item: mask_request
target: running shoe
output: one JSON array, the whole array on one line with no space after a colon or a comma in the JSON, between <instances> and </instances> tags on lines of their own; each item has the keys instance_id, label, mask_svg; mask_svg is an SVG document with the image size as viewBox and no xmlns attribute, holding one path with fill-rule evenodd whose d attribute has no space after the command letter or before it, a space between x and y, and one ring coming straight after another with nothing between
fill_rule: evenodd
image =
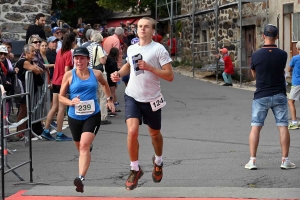
<instances>
[{"instance_id":1,"label":"running shoe","mask_svg":"<svg viewBox=\"0 0 300 200\"><path fill-rule=\"evenodd\" d=\"M53 121L50 123L50 127L51 126L55 128L57 128L57 123L56 125L55 121Z\"/></svg>"},{"instance_id":2,"label":"running shoe","mask_svg":"<svg viewBox=\"0 0 300 200\"><path fill-rule=\"evenodd\" d=\"M291 122L290 124L289 122L288 129L291 130L299 129L299 124L298 123L294 124Z\"/></svg>"},{"instance_id":3,"label":"running shoe","mask_svg":"<svg viewBox=\"0 0 300 200\"><path fill-rule=\"evenodd\" d=\"M119 102L114 102L115 107L116 106L119 106Z\"/></svg>"},{"instance_id":4,"label":"running shoe","mask_svg":"<svg viewBox=\"0 0 300 200\"><path fill-rule=\"evenodd\" d=\"M245 166L246 169L253 170L257 170L256 161L254 160L249 160L249 161Z\"/></svg>"},{"instance_id":5,"label":"running shoe","mask_svg":"<svg viewBox=\"0 0 300 200\"><path fill-rule=\"evenodd\" d=\"M296 168L296 165L289 160L287 160L283 159L281 165L281 169L292 169Z\"/></svg>"},{"instance_id":6,"label":"running shoe","mask_svg":"<svg viewBox=\"0 0 300 200\"><path fill-rule=\"evenodd\" d=\"M93 144L91 144L90 147L90 152L92 152L93 148Z\"/></svg>"},{"instance_id":7,"label":"running shoe","mask_svg":"<svg viewBox=\"0 0 300 200\"><path fill-rule=\"evenodd\" d=\"M49 131L44 130L42 134L41 133L41 137L45 139L50 141L54 141L56 139L54 138L53 138Z\"/></svg>"},{"instance_id":8,"label":"running shoe","mask_svg":"<svg viewBox=\"0 0 300 200\"><path fill-rule=\"evenodd\" d=\"M74 180L74 184L76 187L75 191L76 190L78 192L79 192L83 193L84 191L84 180L86 180L82 177L76 177Z\"/></svg>"},{"instance_id":9,"label":"running shoe","mask_svg":"<svg viewBox=\"0 0 300 200\"><path fill-rule=\"evenodd\" d=\"M126 179L125 188L128 190L132 190L136 188L138 184L138 180L142 177L144 173L140 166L139 167L139 171L131 170L130 169L130 174L127 180Z\"/></svg>"},{"instance_id":10,"label":"running shoe","mask_svg":"<svg viewBox=\"0 0 300 200\"><path fill-rule=\"evenodd\" d=\"M152 159L154 170L153 168L152 176L153 182L158 183L162 180L163 174L163 164L162 162L160 166L155 163L155 155L153 155Z\"/></svg>"},{"instance_id":11,"label":"running shoe","mask_svg":"<svg viewBox=\"0 0 300 200\"><path fill-rule=\"evenodd\" d=\"M56 137L56 141L72 141L72 138L69 137L62 133L57 133Z\"/></svg>"}]
</instances>

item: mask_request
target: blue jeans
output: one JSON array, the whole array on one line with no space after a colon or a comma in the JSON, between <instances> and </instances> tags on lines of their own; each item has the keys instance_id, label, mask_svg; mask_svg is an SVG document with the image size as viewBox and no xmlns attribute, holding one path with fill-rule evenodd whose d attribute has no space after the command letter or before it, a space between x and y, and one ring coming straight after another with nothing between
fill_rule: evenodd
<instances>
[{"instance_id":1,"label":"blue jeans","mask_svg":"<svg viewBox=\"0 0 300 200\"><path fill-rule=\"evenodd\" d=\"M276 95L265 97L258 99L254 99L252 103L252 117L251 126L263 126L266 117L269 109L271 109L274 115L276 121L276 125L279 126L288 126L288 113L287 98L285 94L276 94Z\"/></svg>"},{"instance_id":2,"label":"blue jeans","mask_svg":"<svg viewBox=\"0 0 300 200\"><path fill-rule=\"evenodd\" d=\"M224 72L223 71L222 75L225 83L230 84L232 84L232 79L231 75Z\"/></svg>"}]
</instances>

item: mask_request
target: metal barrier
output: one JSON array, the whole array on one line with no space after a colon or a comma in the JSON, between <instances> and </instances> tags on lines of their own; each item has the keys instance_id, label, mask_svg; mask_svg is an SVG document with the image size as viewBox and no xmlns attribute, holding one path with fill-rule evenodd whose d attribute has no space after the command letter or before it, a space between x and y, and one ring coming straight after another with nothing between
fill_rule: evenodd
<instances>
[{"instance_id":1,"label":"metal barrier","mask_svg":"<svg viewBox=\"0 0 300 200\"><path fill-rule=\"evenodd\" d=\"M32 153L32 135L40 139L42 138L37 134L32 131L32 124L39 122L46 118L46 108L47 84L47 76L43 75L44 77L44 84L38 87L38 91L36 92L34 91L33 78L33 73L29 70L25 75L25 87L28 92L21 94L6 96L4 90L2 93L0 90L1 108L1 134L1 165L2 187L2 199L5 200L5 174L12 172L22 181L25 180L14 170L24 165L29 163L30 171L30 184L34 183L33 182L33 178ZM11 167L8 163L7 156L9 152L7 145L7 138L11 136L19 134L20 133L25 133L24 139L25 145L29 150L29 160L23 162L18 165ZM12 99L15 97L19 97L22 96L26 96L26 102L27 116L17 122L13 123L9 121L8 117L6 117L6 108L5 104L7 99ZM7 134L7 130L14 129L27 121L27 128ZM9 168L5 172L5 167ZM0 85L0 89L4 87Z\"/></svg>"}]
</instances>

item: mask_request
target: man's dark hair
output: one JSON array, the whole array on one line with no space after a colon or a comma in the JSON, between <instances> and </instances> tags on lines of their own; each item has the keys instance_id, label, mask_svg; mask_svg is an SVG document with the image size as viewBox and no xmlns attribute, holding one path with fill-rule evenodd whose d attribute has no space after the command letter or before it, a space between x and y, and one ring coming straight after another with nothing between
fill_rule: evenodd
<instances>
[{"instance_id":1,"label":"man's dark hair","mask_svg":"<svg viewBox=\"0 0 300 200\"><path fill-rule=\"evenodd\" d=\"M41 17L45 17L46 16L42 13L38 13L35 17L35 20L39 20Z\"/></svg>"}]
</instances>

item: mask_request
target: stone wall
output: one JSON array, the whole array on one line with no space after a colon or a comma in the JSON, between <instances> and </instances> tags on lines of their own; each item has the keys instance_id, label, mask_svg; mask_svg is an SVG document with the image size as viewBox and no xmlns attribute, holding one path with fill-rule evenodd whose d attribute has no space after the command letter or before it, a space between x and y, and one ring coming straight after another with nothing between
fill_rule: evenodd
<instances>
[{"instance_id":1,"label":"stone wall","mask_svg":"<svg viewBox=\"0 0 300 200\"><path fill-rule=\"evenodd\" d=\"M52 3L52 0L0 0L0 27L2 31L2 38L6 39L15 40L25 40L26 32L29 25L34 23L35 15L39 13L44 13L47 17L46 25L44 31L49 35L51 31L50 23L51 23L50 15L50 11Z\"/></svg>"},{"instance_id":2,"label":"stone wall","mask_svg":"<svg viewBox=\"0 0 300 200\"><path fill-rule=\"evenodd\" d=\"M215 29L215 12L210 12L206 14L195 16L195 41L194 50L199 53L195 54L196 65L200 67L205 64L215 62L215 58L214 54L218 53L218 49L224 47L228 48L231 57L236 67L239 65L238 59L239 57L239 36L240 32L238 7L234 6L227 9L220 10L219 17L218 34ZM244 4L242 8L242 25L255 25L256 27L256 42L255 46L259 47L262 42L260 34L264 31L262 30L267 21L267 3L252 3ZM182 39L183 49L182 60L190 63L192 59L192 22L191 18L186 18L182 20L182 27L186 27L182 31ZM201 0L196 7L196 12L210 9L215 7L215 0ZM182 0L182 14L192 13L192 0ZM218 0L219 5L229 4L227 3L238 2L235 0ZM204 38L205 36L209 44L198 44L204 42ZM215 45L216 34L217 34L218 44L217 49ZM251 19L249 24L244 23L245 19ZM208 51L206 52L200 52L202 51Z\"/></svg>"}]
</instances>

